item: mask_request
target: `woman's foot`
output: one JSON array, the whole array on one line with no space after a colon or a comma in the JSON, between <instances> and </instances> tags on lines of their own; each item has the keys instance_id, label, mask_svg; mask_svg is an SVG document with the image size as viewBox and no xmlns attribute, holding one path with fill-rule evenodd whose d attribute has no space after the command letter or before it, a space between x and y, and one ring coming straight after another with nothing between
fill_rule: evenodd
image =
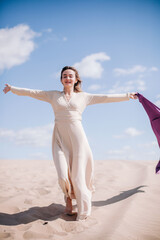
<instances>
[{"instance_id":1,"label":"woman's foot","mask_svg":"<svg viewBox=\"0 0 160 240\"><path fill-rule=\"evenodd\" d=\"M71 211L73 210L72 205L72 199L68 197L66 199L66 203L65 214L69 215L73 215L74 213Z\"/></svg>"}]
</instances>

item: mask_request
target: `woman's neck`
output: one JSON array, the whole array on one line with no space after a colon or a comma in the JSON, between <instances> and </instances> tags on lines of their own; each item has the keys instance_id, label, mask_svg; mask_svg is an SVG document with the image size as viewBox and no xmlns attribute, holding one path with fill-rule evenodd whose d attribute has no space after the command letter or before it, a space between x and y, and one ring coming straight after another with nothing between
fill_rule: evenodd
<instances>
[{"instance_id":1,"label":"woman's neck","mask_svg":"<svg viewBox=\"0 0 160 240\"><path fill-rule=\"evenodd\" d=\"M72 88L65 88L64 87L63 92L68 95L72 95L74 91L74 89Z\"/></svg>"}]
</instances>

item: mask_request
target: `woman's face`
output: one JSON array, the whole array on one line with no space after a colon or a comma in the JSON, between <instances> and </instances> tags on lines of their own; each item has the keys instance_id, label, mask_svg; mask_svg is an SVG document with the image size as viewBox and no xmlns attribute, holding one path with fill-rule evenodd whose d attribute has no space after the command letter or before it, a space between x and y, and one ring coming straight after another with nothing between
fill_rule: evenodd
<instances>
[{"instance_id":1,"label":"woman's face","mask_svg":"<svg viewBox=\"0 0 160 240\"><path fill-rule=\"evenodd\" d=\"M75 72L73 70L69 69L65 70L62 74L62 78L61 81L64 87L66 88L70 87L68 88L74 87L74 85L77 81L75 76Z\"/></svg>"}]
</instances>

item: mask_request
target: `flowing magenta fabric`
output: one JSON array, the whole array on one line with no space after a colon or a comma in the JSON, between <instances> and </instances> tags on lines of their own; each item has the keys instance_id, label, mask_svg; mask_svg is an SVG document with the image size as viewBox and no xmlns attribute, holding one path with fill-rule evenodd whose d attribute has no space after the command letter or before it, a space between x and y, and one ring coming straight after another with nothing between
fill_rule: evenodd
<instances>
[{"instance_id":1,"label":"flowing magenta fabric","mask_svg":"<svg viewBox=\"0 0 160 240\"><path fill-rule=\"evenodd\" d=\"M143 106L146 112L147 113L150 120L151 125L154 133L155 133L159 146L160 148L160 108L159 108L154 104L147 99L142 95L138 93L137 94L138 98L141 103ZM160 161L159 161L156 167L156 173L160 173Z\"/></svg>"}]
</instances>

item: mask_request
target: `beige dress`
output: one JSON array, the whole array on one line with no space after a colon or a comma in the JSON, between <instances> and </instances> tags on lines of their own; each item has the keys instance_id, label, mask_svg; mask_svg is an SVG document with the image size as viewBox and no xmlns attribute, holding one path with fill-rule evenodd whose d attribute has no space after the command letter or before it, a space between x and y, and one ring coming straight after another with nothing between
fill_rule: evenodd
<instances>
[{"instance_id":1,"label":"beige dress","mask_svg":"<svg viewBox=\"0 0 160 240\"><path fill-rule=\"evenodd\" d=\"M55 122L52 141L52 146L53 158L57 172L58 176L59 184L65 196L73 199L75 198L77 202L78 211L77 220L82 220L91 214L91 202L92 192L94 191L93 178L94 165L92 153L85 133L81 122L82 118L81 116L86 106L94 104L102 103L117 102L129 100L129 93L125 94L115 94L111 95L103 94L92 94L85 92L74 93L69 101L66 100L65 96L63 91L45 91L28 89L13 87L12 85L11 89L12 93L22 96L29 96L35 98L39 100L45 101L51 104L54 112L55 118Z\"/></svg>"}]
</instances>

